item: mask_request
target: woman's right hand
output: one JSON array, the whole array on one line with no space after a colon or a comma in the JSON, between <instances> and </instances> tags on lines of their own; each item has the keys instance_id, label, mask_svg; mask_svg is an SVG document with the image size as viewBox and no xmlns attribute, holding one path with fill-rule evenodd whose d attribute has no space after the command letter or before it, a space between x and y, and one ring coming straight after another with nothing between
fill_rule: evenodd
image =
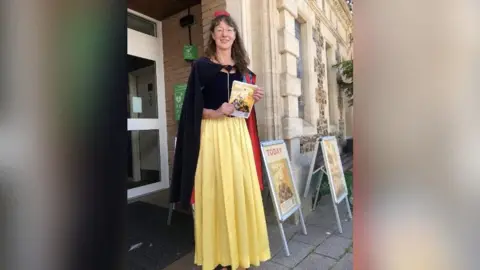
<instances>
[{"instance_id":1,"label":"woman's right hand","mask_svg":"<svg viewBox=\"0 0 480 270\"><path fill-rule=\"evenodd\" d=\"M217 109L217 113L218 112L224 115L231 115L234 111L234 105L229 103L226 103L226 102L222 104L220 108Z\"/></svg>"}]
</instances>

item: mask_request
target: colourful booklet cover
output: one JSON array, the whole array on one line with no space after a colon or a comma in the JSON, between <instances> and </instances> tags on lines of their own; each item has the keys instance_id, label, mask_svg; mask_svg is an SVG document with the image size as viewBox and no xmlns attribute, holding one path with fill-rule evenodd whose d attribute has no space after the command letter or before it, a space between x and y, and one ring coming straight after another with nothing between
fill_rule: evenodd
<instances>
[{"instance_id":1,"label":"colourful booklet cover","mask_svg":"<svg viewBox=\"0 0 480 270\"><path fill-rule=\"evenodd\" d=\"M235 110L231 115L235 117L248 118L253 108L255 102L253 97L254 91L258 88L256 85L250 84L235 80L233 84L229 103L234 104Z\"/></svg>"}]
</instances>

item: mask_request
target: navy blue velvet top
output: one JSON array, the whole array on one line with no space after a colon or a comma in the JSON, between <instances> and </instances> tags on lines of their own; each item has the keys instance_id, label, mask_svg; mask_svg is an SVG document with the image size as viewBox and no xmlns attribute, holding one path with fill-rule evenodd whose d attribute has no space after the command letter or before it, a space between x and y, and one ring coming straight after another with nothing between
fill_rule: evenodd
<instances>
[{"instance_id":1,"label":"navy blue velvet top","mask_svg":"<svg viewBox=\"0 0 480 270\"><path fill-rule=\"evenodd\" d=\"M216 74L214 79L207 83L206 83L202 92L204 101L204 108L209 109L215 110L219 108L224 102L228 102L228 98L230 94L234 79L235 80L242 81L243 77L241 73L237 71L238 72L228 74L225 72L220 72ZM228 79L229 81L228 89L227 87Z\"/></svg>"}]
</instances>

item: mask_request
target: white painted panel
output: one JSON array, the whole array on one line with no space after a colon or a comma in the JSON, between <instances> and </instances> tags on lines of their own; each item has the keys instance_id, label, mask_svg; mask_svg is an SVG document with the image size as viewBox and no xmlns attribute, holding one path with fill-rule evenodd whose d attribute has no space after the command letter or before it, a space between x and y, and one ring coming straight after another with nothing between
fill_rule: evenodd
<instances>
[{"instance_id":1,"label":"white painted panel","mask_svg":"<svg viewBox=\"0 0 480 270\"><path fill-rule=\"evenodd\" d=\"M129 118L131 119L127 119L127 127L129 131L134 130L151 130L160 129L160 123L159 119L153 118L149 119L147 118L139 119L135 119Z\"/></svg>"},{"instance_id":2,"label":"white painted panel","mask_svg":"<svg viewBox=\"0 0 480 270\"><path fill-rule=\"evenodd\" d=\"M156 61L158 58L158 50L159 52L158 43L158 38L130 29L127 29L127 41L128 39L127 47L127 51L129 55L135 56Z\"/></svg>"},{"instance_id":3,"label":"white painted panel","mask_svg":"<svg viewBox=\"0 0 480 270\"><path fill-rule=\"evenodd\" d=\"M145 196L152 193L169 188L169 181L163 181L159 182L130 189L127 192L127 196L128 200L133 200L140 197Z\"/></svg>"}]
</instances>

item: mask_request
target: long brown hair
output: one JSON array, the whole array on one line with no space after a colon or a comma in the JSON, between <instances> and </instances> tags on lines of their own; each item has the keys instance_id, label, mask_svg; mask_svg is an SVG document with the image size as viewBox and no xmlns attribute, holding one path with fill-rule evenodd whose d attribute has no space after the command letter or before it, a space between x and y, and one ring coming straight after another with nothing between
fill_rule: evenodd
<instances>
[{"instance_id":1,"label":"long brown hair","mask_svg":"<svg viewBox=\"0 0 480 270\"><path fill-rule=\"evenodd\" d=\"M226 15L221 15L214 18L211 23L210 29L210 33L209 38L205 52L205 55L210 58L216 58L216 45L215 41L212 36L214 32L215 27L217 27L222 21L234 29L235 35L235 39L232 45L232 49L231 56L235 64L236 69L243 74L248 71L248 66L250 61L246 51L237 25L234 20L230 16Z\"/></svg>"}]
</instances>

